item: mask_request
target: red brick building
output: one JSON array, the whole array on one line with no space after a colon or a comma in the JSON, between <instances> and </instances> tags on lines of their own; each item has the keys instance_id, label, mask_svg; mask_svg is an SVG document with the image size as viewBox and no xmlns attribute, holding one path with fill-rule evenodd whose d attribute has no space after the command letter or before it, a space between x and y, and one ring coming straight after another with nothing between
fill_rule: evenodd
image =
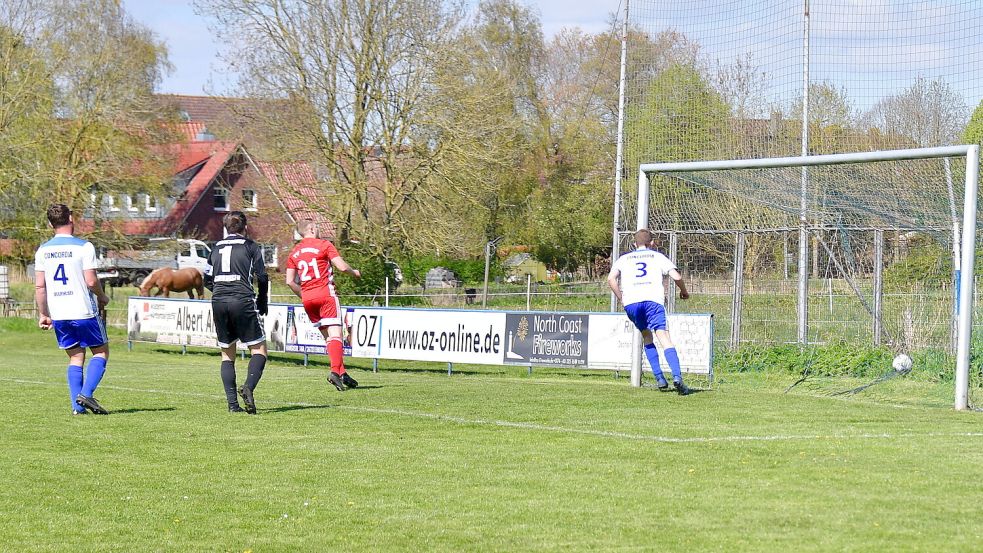
<instances>
[{"instance_id":1,"label":"red brick building","mask_svg":"<svg viewBox=\"0 0 983 553\"><path fill-rule=\"evenodd\" d=\"M208 119L215 118L215 124L230 125L237 113L229 105L248 106L247 101L184 96L162 96L167 102L172 102L186 120L179 129L188 141L164 147L173 158L173 175L170 192L165 198L141 193L116 198L109 195L94 197L79 226L82 232L94 230L96 220L102 229L111 228L126 235L152 237L171 236L216 241L224 236L222 217L231 210L243 210L249 218L247 234L263 246L270 267L283 267L284 258L295 242L294 226L299 219L311 219L319 222L325 234L332 236L335 228L322 212L325 199L311 166L304 162L283 163L255 160L248 150L245 136L221 141L211 133Z\"/></svg>"}]
</instances>

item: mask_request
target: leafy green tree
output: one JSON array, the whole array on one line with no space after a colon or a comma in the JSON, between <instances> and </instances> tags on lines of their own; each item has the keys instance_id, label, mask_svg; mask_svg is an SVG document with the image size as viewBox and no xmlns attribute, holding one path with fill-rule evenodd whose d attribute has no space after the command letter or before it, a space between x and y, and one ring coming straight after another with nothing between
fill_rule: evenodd
<instances>
[{"instance_id":1,"label":"leafy green tree","mask_svg":"<svg viewBox=\"0 0 983 553\"><path fill-rule=\"evenodd\" d=\"M729 108L723 99L711 86L695 66L683 64L673 64L660 73L649 85L642 100L629 109L627 116L633 120L632 128L635 134L627 136L630 163L636 165L642 161L678 161L716 158L718 152L727 151L726 145L729 137Z\"/></svg>"},{"instance_id":2,"label":"leafy green tree","mask_svg":"<svg viewBox=\"0 0 983 553\"><path fill-rule=\"evenodd\" d=\"M963 143L968 144L983 144L983 101L975 109L972 114L969 121L963 130L961 135Z\"/></svg>"},{"instance_id":3,"label":"leafy green tree","mask_svg":"<svg viewBox=\"0 0 983 553\"><path fill-rule=\"evenodd\" d=\"M115 0L9 0L0 11L0 87L0 149L0 196L3 200L3 230L15 237L34 242L47 233L43 206L53 201L64 202L80 212L86 209L98 219L101 211L90 206L92 195L110 194L116 196L133 192L160 192L170 168L167 157L152 146L173 139L161 123L162 115L156 108L152 90L168 67L165 50L148 29L133 22Z\"/></svg>"}]
</instances>

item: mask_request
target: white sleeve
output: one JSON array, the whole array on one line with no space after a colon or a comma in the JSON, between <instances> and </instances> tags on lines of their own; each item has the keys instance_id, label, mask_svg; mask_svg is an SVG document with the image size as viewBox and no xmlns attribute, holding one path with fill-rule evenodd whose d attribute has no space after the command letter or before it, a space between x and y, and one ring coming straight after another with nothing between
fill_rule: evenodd
<instances>
[{"instance_id":1,"label":"white sleeve","mask_svg":"<svg viewBox=\"0 0 983 553\"><path fill-rule=\"evenodd\" d=\"M612 272L617 269L620 273L621 272L623 271L622 267L623 263L622 264L623 257L620 257L614 261L611 268Z\"/></svg>"},{"instance_id":2,"label":"white sleeve","mask_svg":"<svg viewBox=\"0 0 983 553\"><path fill-rule=\"evenodd\" d=\"M39 248L35 254L35 272L45 272L45 266L41 248Z\"/></svg>"},{"instance_id":3,"label":"white sleeve","mask_svg":"<svg viewBox=\"0 0 983 553\"><path fill-rule=\"evenodd\" d=\"M667 275L671 271L677 268L675 264L666 256L660 253L660 259L662 267L661 269L663 276Z\"/></svg>"},{"instance_id":4,"label":"white sleeve","mask_svg":"<svg viewBox=\"0 0 983 553\"><path fill-rule=\"evenodd\" d=\"M97 269L97 263L95 249L91 242L87 242L83 245L81 254L82 270Z\"/></svg>"}]
</instances>

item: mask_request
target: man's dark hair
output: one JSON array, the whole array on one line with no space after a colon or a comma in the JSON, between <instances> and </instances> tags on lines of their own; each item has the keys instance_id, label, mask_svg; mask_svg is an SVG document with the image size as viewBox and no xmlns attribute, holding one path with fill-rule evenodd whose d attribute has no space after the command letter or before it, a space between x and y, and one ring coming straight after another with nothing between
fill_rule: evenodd
<instances>
[{"instance_id":1,"label":"man's dark hair","mask_svg":"<svg viewBox=\"0 0 983 553\"><path fill-rule=\"evenodd\" d=\"M635 234L635 244L638 246L643 246L648 245L652 241L653 237L652 232L647 229L639 229Z\"/></svg>"},{"instance_id":2,"label":"man's dark hair","mask_svg":"<svg viewBox=\"0 0 983 553\"><path fill-rule=\"evenodd\" d=\"M56 228L67 225L70 221L70 217L72 213L69 207L63 204L52 204L47 210L47 218L52 227Z\"/></svg>"},{"instance_id":3,"label":"man's dark hair","mask_svg":"<svg viewBox=\"0 0 983 553\"><path fill-rule=\"evenodd\" d=\"M241 211L236 210L230 212L223 217L223 223L225 228L229 234L241 234L244 232L247 223L245 214Z\"/></svg>"}]
</instances>

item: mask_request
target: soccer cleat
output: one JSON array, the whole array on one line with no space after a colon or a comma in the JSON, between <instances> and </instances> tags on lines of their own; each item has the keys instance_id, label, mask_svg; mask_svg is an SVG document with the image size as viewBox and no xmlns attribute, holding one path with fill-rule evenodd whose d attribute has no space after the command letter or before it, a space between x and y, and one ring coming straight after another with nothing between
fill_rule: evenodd
<instances>
[{"instance_id":1,"label":"soccer cleat","mask_svg":"<svg viewBox=\"0 0 983 553\"><path fill-rule=\"evenodd\" d=\"M358 382L346 372L342 374L342 381L344 385L348 388L358 388Z\"/></svg>"},{"instance_id":2,"label":"soccer cleat","mask_svg":"<svg viewBox=\"0 0 983 553\"><path fill-rule=\"evenodd\" d=\"M669 391L669 387L668 383L663 383L659 385L657 385L657 389L661 392L667 392Z\"/></svg>"},{"instance_id":3,"label":"soccer cleat","mask_svg":"<svg viewBox=\"0 0 983 553\"><path fill-rule=\"evenodd\" d=\"M79 394L76 398L76 404L80 405L95 414L103 415L107 415L110 413L100 405L94 397L89 397Z\"/></svg>"},{"instance_id":4,"label":"soccer cleat","mask_svg":"<svg viewBox=\"0 0 983 553\"><path fill-rule=\"evenodd\" d=\"M229 405L228 409L230 413L236 413L245 412L245 408L244 410L240 405L236 404L234 405Z\"/></svg>"},{"instance_id":5,"label":"soccer cleat","mask_svg":"<svg viewBox=\"0 0 983 553\"><path fill-rule=\"evenodd\" d=\"M677 394L685 396L691 394L691 389L686 386L682 381L674 381L674 386Z\"/></svg>"},{"instance_id":6,"label":"soccer cleat","mask_svg":"<svg viewBox=\"0 0 983 553\"><path fill-rule=\"evenodd\" d=\"M346 387L342 377L336 373L330 372L328 376L328 382L335 386L338 391L345 391Z\"/></svg>"},{"instance_id":7,"label":"soccer cleat","mask_svg":"<svg viewBox=\"0 0 983 553\"><path fill-rule=\"evenodd\" d=\"M253 392L248 386L244 385L239 388L238 391L243 400L245 404L245 411L249 414L255 414L257 412L253 395Z\"/></svg>"}]
</instances>

